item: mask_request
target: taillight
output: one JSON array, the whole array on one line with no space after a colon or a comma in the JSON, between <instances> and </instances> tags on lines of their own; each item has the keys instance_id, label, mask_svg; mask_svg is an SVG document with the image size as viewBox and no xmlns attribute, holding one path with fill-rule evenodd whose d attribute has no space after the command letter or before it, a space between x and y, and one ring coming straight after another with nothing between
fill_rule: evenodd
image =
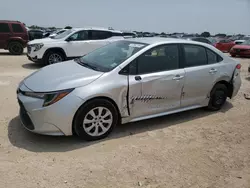
<instances>
[{"instance_id":1,"label":"taillight","mask_svg":"<svg viewBox=\"0 0 250 188\"><path fill-rule=\"evenodd\" d=\"M237 64L236 69L241 69L241 64Z\"/></svg>"}]
</instances>

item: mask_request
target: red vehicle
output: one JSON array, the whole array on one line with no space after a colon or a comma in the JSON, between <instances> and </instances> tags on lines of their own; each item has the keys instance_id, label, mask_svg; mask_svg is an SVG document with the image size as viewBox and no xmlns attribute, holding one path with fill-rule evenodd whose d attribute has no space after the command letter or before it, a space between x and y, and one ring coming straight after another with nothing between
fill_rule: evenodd
<instances>
[{"instance_id":1,"label":"red vehicle","mask_svg":"<svg viewBox=\"0 0 250 188\"><path fill-rule=\"evenodd\" d=\"M19 55L23 53L23 49L25 48L27 44L29 39L27 30L23 23L22 23L18 21L6 21L0 20L0 49L10 50L9 51L10 53L14 55Z\"/></svg>"},{"instance_id":2,"label":"red vehicle","mask_svg":"<svg viewBox=\"0 0 250 188\"><path fill-rule=\"evenodd\" d=\"M218 41L217 42L215 45L215 47L223 52L229 52L231 48L235 45L234 41L227 39L222 39Z\"/></svg>"},{"instance_id":3,"label":"red vehicle","mask_svg":"<svg viewBox=\"0 0 250 188\"><path fill-rule=\"evenodd\" d=\"M233 57L237 56L250 57L250 40L247 40L242 43L238 45L235 45L230 51L230 55Z\"/></svg>"}]
</instances>

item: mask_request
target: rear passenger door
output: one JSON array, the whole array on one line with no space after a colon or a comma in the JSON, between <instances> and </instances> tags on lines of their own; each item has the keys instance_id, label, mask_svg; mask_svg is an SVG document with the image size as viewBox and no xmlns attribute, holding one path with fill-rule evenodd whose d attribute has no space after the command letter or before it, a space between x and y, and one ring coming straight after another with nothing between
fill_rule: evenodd
<instances>
[{"instance_id":1,"label":"rear passenger door","mask_svg":"<svg viewBox=\"0 0 250 188\"><path fill-rule=\"evenodd\" d=\"M220 62L223 60L218 54L209 49L199 45L183 44L183 54L185 61L184 60L185 74L186 74L183 92L183 96L181 102L181 107L186 107L196 105L205 105L208 100L208 96L213 86L216 81L220 76L220 72L221 66Z\"/></svg>"},{"instance_id":2,"label":"rear passenger door","mask_svg":"<svg viewBox=\"0 0 250 188\"><path fill-rule=\"evenodd\" d=\"M8 23L0 23L0 48L6 48L7 46L7 42L11 36L11 33Z\"/></svg>"}]
</instances>

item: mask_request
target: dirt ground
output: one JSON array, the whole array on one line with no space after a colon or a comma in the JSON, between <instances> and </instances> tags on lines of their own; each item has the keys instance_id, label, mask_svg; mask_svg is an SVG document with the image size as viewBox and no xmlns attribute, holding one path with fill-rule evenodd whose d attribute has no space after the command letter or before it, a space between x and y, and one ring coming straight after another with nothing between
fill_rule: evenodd
<instances>
[{"instance_id":1,"label":"dirt ground","mask_svg":"<svg viewBox=\"0 0 250 188\"><path fill-rule=\"evenodd\" d=\"M16 98L16 87L22 79L40 67L28 61L25 55L21 56L12 56L5 52L0 50L0 188L41 188L80 188L84 187L91 188L130 188L134 187L161 188L250 188L250 100L246 100L242 94L250 92L250 77L248 77L247 69L250 59L238 59L242 64L242 86L237 98L228 101L223 109L218 112L209 112L199 109L145 121L118 126L111 136L104 140L93 142L84 142L75 137L53 137L36 135L27 131L21 126L18 115L18 106Z\"/></svg>"}]
</instances>

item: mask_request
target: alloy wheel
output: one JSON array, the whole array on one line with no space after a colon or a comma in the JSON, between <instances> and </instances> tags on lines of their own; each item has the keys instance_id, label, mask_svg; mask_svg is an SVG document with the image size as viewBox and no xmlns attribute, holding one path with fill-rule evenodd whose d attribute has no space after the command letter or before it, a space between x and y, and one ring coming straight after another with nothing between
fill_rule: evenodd
<instances>
[{"instance_id":1,"label":"alloy wheel","mask_svg":"<svg viewBox=\"0 0 250 188\"><path fill-rule=\"evenodd\" d=\"M91 136L100 136L106 133L110 128L113 122L113 118L112 114L110 110L104 107L96 107L88 112L84 118L83 123L83 127L86 133Z\"/></svg>"}]
</instances>

